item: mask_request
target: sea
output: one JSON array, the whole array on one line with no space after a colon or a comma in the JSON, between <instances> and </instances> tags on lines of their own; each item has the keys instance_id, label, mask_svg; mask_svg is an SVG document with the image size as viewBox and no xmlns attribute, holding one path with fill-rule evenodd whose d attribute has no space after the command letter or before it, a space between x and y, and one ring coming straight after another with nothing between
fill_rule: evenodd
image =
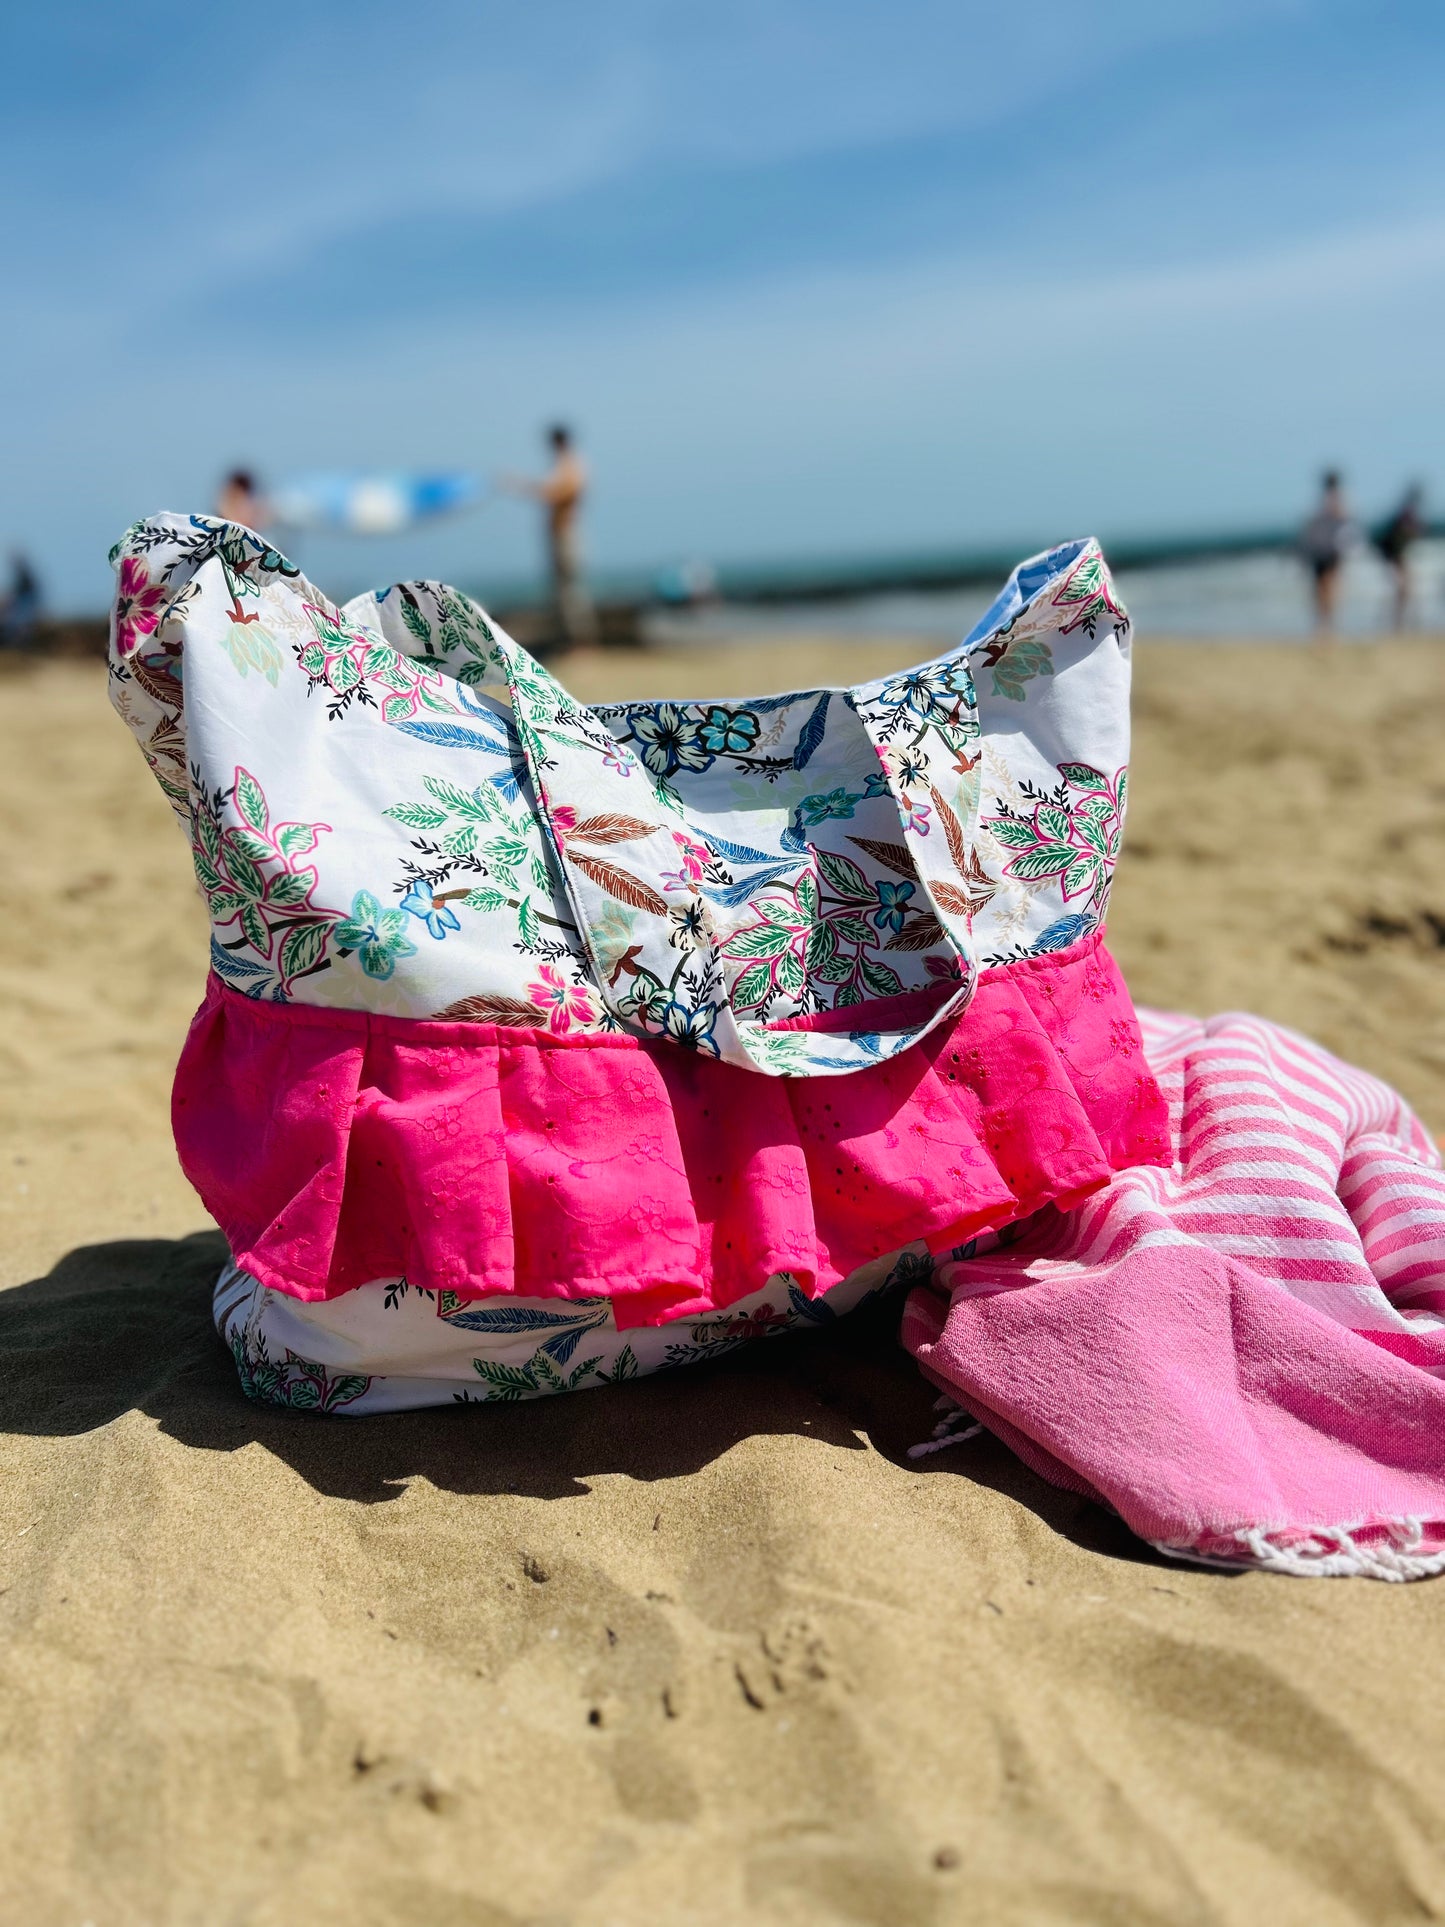
<instances>
[{"instance_id":1,"label":"sea","mask_svg":"<svg viewBox=\"0 0 1445 1927\"><path fill-rule=\"evenodd\" d=\"M1136 638L1144 640L1227 639L1308 640L1312 634L1311 589L1306 570L1294 554L1270 552L1160 564L1120 571L1115 584L1132 617ZM648 619L649 638L668 645L708 644L788 633L918 640L921 649L945 647L966 635L993 598L995 587L979 587L898 591L813 601L713 605L657 614ZM1387 569L1373 551L1360 548L1344 564L1337 611L1337 631L1342 637L1362 639L1388 633L1393 625L1392 585ZM1412 627L1445 637L1445 538L1418 543L1412 555L1413 598Z\"/></svg>"}]
</instances>

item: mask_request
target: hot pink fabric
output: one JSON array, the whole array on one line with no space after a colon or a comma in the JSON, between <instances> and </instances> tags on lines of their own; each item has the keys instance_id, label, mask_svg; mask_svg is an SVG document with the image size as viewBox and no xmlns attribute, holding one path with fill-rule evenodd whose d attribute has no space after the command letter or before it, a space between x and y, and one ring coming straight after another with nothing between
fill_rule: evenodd
<instances>
[{"instance_id":1,"label":"hot pink fabric","mask_svg":"<svg viewBox=\"0 0 1445 1927\"><path fill-rule=\"evenodd\" d=\"M323 1299L390 1275L464 1296L611 1297L619 1327L658 1323L732 1303L784 1269L815 1296L869 1260L920 1239L941 1251L1041 1207L1083 1199L1123 1166L1168 1159L1166 1115L1119 972L1097 934L1067 951L985 973L964 1016L893 1060L843 1077L784 1080L729 1066L662 1041L613 1035L557 1038L543 1031L424 1021L249 1000L212 980L177 1067L172 1117L182 1166L229 1239L237 1262L264 1284L303 1299Z\"/></svg>"},{"instance_id":2,"label":"hot pink fabric","mask_svg":"<svg viewBox=\"0 0 1445 1927\"><path fill-rule=\"evenodd\" d=\"M1169 1107L1174 1169L1130 1169L1071 1213L1047 1209L1004 1250L939 1268L937 1291L914 1291L905 1310L903 1339L927 1375L1053 1482L1111 1503L1135 1532L1173 1554L1301 1571L1415 1578L1445 1565L1445 1183L1436 1147L1395 1092L1302 1039L1260 1019L1229 1015L1205 1023L1141 1012L1144 1039Z\"/></svg>"}]
</instances>

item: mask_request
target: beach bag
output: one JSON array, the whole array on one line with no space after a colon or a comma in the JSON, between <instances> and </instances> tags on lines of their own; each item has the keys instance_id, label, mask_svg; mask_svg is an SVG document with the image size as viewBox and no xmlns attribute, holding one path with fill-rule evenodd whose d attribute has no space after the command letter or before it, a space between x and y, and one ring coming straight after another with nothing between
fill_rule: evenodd
<instances>
[{"instance_id":1,"label":"beach bag","mask_svg":"<svg viewBox=\"0 0 1445 1927\"><path fill-rule=\"evenodd\" d=\"M283 1351L359 1380L395 1362L385 1334L422 1315L484 1396L487 1341L523 1376L497 1395L559 1389L596 1350L588 1333L608 1332L606 1371L639 1369L637 1332L667 1332L651 1363L708 1348L670 1328L761 1316L770 1331L878 1287L905 1254L950 1253L1050 1203L1069 1205L1130 1165L1168 1159L1164 1112L1102 927L1127 801L1128 625L1096 543L1074 542L1022 564L963 645L933 663L857 686L729 700L582 705L467 597L438 583L406 583L337 608L259 535L205 516L163 515L135 526L117 547L111 694L186 830L212 923L211 980L178 1065L173 1115L181 1164L232 1245L224 1325L245 1356L273 1368ZM432 1351L406 1342L418 1386L447 1383ZM291 1336L265 1340L266 1307Z\"/></svg>"}]
</instances>

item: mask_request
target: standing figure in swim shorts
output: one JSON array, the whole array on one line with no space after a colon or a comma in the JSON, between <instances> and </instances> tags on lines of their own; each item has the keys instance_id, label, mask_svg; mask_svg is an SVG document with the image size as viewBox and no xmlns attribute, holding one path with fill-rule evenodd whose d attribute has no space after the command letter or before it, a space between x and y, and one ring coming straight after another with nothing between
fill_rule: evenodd
<instances>
[{"instance_id":1,"label":"standing figure in swim shorts","mask_svg":"<svg viewBox=\"0 0 1445 1927\"><path fill-rule=\"evenodd\" d=\"M1324 634L1333 632L1341 566L1354 537L1354 524L1345 499L1340 474L1330 470L1322 477L1322 492L1318 507L1303 529L1300 540L1301 552L1312 575L1316 632Z\"/></svg>"},{"instance_id":2,"label":"standing figure in swim shorts","mask_svg":"<svg viewBox=\"0 0 1445 1927\"><path fill-rule=\"evenodd\" d=\"M504 478L503 485L538 501L544 508L548 559L556 621L561 640L571 648L593 645L598 638L595 612L583 578L580 543L580 514L588 483L587 470L577 454L570 429L558 423L547 432L553 462L547 474L537 480L515 477Z\"/></svg>"}]
</instances>

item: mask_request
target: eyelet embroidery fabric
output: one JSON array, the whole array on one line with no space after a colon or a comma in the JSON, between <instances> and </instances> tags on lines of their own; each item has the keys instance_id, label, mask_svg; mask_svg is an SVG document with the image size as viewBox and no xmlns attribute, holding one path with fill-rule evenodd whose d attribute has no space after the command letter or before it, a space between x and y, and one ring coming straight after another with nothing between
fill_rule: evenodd
<instances>
[{"instance_id":1,"label":"eyelet embroidery fabric","mask_svg":"<svg viewBox=\"0 0 1445 1927\"><path fill-rule=\"evenodd\" d=\"M195 1020L177 1071L173 1116L182 1164L246 1270L268 1287L309 1301L331 1297L394 1275L462 1297L610 1298L619 1330L727 1307L784 1270L811 1299L870 1261L914 1241L946 1248L1053 1201L1083 1197L1121 1167L1167 1156L1164 1114L1117 970L1097 934L1066 952L987 973L964 1016L905 1054L845 1079L769 1079L659 1040L434 1023L277 1005L241 997L216 981Z\"/></svg>"}]
</instances>

